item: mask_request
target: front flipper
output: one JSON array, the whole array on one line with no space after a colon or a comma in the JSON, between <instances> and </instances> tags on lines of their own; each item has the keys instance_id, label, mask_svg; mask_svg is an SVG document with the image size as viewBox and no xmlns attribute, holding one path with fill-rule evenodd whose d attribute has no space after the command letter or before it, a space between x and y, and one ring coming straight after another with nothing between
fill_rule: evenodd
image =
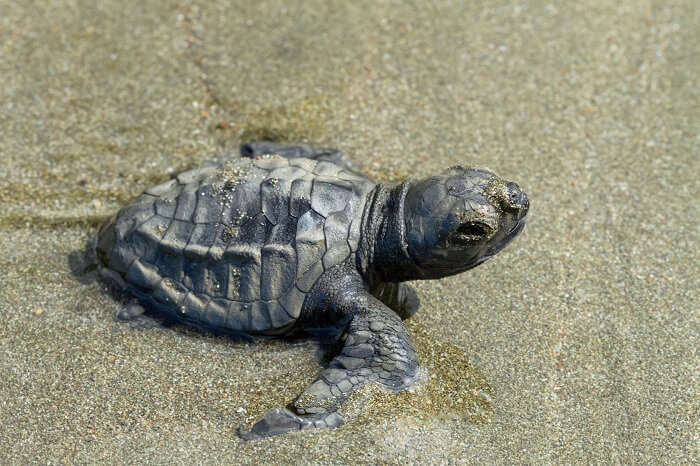
<instances>
[{"instance_id":1,"label":"front flipper","mask_svg":"<svg viewBox=\"0 0 700 466\"><path fill-rule=\"evenodd\" d=\"M316 428L334 428L343 425L344 421L341 416L334 412L329 414L304 415L302 416L298 415L286 408L277 408L268 412L263 419L259 421L253 426L251 430L239 429L238 434L244 440L253 440L283 434L288 432Z\"/></svg>"},{"instance_id":2,"label":"front flipper","mask_svg":"<svg viewBox=\"0 0 700 466\"><path fill-rule=\"evenodd\" d=\"M415 382L418 365L416 354L406 329L396 313L370 294L365 293L354 297L352 308L352 318L346 330L344 346L341 351L319 375L315 381L291 404L291 409L273 409L249 431L238 431L243 439L257 438L316 427L336 427L343 424L343 418L336 412L352 393L366 383L375 382L397 392L409 387Z\"/></svg>"}]
</instances>

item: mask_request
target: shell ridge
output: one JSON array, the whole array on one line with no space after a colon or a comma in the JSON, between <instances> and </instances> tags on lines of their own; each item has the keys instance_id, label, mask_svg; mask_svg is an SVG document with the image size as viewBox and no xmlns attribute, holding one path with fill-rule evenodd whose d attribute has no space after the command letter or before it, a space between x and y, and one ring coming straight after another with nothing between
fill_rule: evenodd
<instances>
[{"instance_id":1,"label":"shell ridge","mask_svg":"<svg viewBox=\"0 0 700 466\"><path fill-rule=\"evenodd\" d=\"M199 186L194 190L195 196L195 201L193 210L189 217L189 221L193 226L189 233L185 246L183 249L183 255L185 250L187 250L189 246L194 232L195 224L193 220L194 213L195 213L199 204L199 196L198 194L199 190Z\"/></svg>"}]
</instances>

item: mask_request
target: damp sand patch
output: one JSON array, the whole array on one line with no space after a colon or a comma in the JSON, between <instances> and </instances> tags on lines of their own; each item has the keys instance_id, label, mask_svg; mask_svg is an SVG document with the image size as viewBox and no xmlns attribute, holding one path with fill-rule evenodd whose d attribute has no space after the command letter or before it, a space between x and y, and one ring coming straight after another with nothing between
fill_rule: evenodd
<instances>
[{"instance_id":1,"label":"damp sand patch","mask_svg":"<svg viewBox=\"0 0 700 466\"><path fill-rule=\"evenodd\" d=\"M393 393L375 384L366 385L353 394L340 411L350 426L361 428L361 426L399 418L416 418L421 421L442 420L463 420L473 424L484 424L490 422L495 395L492 388L480 370L470 363L464 350L454 345L436 340L421 322L410 320L405 322L411 334L420 361L420 374L418 382L414 388L397 393Z\"/></svg>"}]
</instances>

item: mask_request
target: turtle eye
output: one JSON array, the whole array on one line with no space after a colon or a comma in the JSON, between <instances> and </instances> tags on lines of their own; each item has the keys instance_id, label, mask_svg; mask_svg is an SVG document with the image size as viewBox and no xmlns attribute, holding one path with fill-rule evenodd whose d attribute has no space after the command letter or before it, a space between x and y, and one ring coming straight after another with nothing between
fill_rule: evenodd
<instances>
[{"instance_id":1,"label":"turtle eye","mask_svg":"<svg viewBox=\"0 0 700 466\"><path fill-rule=\"evenodd\" d=\"M490 232L490 228L484 224L477 222L469 222L458 226L457 232L459 235L475 237L479 237L486 236Z\"/></svg>"}]
</instances>

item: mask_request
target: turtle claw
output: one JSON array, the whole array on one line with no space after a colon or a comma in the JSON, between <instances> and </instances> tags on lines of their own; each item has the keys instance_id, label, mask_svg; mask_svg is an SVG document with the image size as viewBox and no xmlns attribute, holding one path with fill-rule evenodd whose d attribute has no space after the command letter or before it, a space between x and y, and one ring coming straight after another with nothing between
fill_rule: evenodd
<instances>
[{"instance_id":1,"label":"turtle claw","mask_svg":"<svg viewBox=\"0 0 700 466\"><path fill-rule=\"evenodd\" d=\"M160 328L164 327L163 322L158 318L145 314L145 309L140 305L135 303L131 303L116 313L113 319L117 322L129 324L130 328L138 330L142 330L154 328Z\"/></svg>"},{"instance_id":2,"label":"turtle claw","mask_svg":"<svg viewBox=\"0 0 700 466\"><path fill-rule=\"evenodd\" d=\"M333 428L338 427L344 424L343 418L338 414L334 412L329 414L317 414L300 416L285 408L277 408L270 411L248 431L242 428L238 429L238 434L241 439L246 440L252 440L279 435L289 432L304 430L315 428Z\"/></svg>"}]
</instances>

